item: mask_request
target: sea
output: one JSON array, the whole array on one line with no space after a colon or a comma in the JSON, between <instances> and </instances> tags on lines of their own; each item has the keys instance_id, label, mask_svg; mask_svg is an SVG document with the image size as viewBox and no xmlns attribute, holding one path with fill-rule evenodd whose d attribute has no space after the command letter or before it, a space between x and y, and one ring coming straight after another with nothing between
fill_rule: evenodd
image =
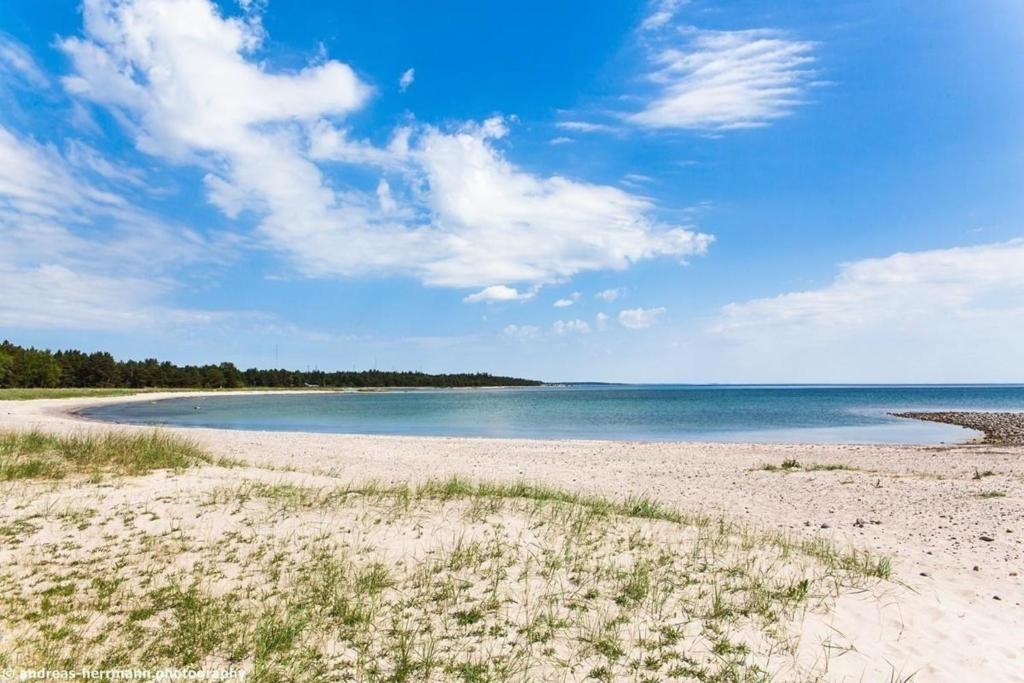
<instances>
[{"instance_id":1,"label":"sea","mask_svg":"<svg viewBox=\"0 0 1024 683\"><path fill-rule=\"evenodd\" d=\"M922 444L962 443L981 435L956 426L892 417L890 412L934 410L1024 411L1024 385L675 385L579 384L518 388L363 391L237 395L207 395L97 406L81 411L88 418L120 423L269 431L504 438L787 443L861 443Z\"/></svg>"}]
</instances>

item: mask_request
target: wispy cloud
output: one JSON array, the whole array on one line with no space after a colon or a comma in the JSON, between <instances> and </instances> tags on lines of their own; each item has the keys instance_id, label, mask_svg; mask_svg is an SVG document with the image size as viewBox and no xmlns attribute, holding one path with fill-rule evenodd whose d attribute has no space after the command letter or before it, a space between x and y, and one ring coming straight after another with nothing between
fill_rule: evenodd
<instances>
[{"instance_id":1,"label":"wispy cloud","mask_svg":"<svg viewBox=\"0 0 1024 683\"><path fill-rule=\"evenodd\" d=\"M792 39L784 32L768 29L729 31L711 31L688 27L671 33L661 47L652 51L647 79L656 89L641 110L624 116L625 121L644 128L671 129L721 130L758 127L787 116L806 99L806 91L813 81L814 43Z\"/></svg>"},{"instance_id":2,"label":"wispy cloud","mask_svg":"<svg viewBox=\"0 0 1024 683\"><path fill-rule=\"evenodd\" d=\"M874 382L1004 382L1021 380L1021 365L1014 362L1024 345L1024 240L904 253L843 264L834 280L818 287L725 305L701 341L709 368L717 365L731 381Z\"/></svg>"},{"instance_id":3,"label":"wispy cloud","mask_svg":"<svg viewBox=\"0 0 1024 683\"><path fill-rule=\"evenodd\" d=\"M399 82L399 90L404 93L413 83L415 79L415 68L408 68L401 76Z\"/></svg>"},{"instance_id":4,"label":"wispy cloud","mask_svg":"<svg viewBox=\"0 0 1024 683\"><path fill-rule=\"evenodd\" d=\"M678 11L683 5L687 4L688 0L654 0L650 5L649 13L641 23L640 29L643 31L653 31L661 28L670 22L675 16Z\"/></svg>"},{"instance_id":5,"label":"wispy cloud","mask_svg":"<svg viewBox=\"0 0 1024 683\"><path fill-rule=\"evenodd\" d=\"M1024 239L1004 243L897 254L888 257L862 260L844 265L833 282L825 287L730 304L724 307L712 330L718 334L770 336L784 330L794 330L807 337L822 336L835 331L859 331L885 326L928 328L944 320L958 319L965 320L988 316L995 320L1003 313L1007 322L1024 314Z\"/></svg>"},{"instance_id":6,"label":"wispy cloud","mask_svg":"<svg viewBox=\"0 0 1024 683\"><path fill-rule=\"evenodd\" d=\"M100 184L105 180L118 180L118 174L108 177L115 168L97 153L71 140L66 147L69 158L53 147L21 137L0 126L0 237L0 327L127 330L211 323L235 314L182 308L167 302L179 286L173 274L185 266L229 260L229 251L182 226L171 225L135 206L128 198Z\"/></svg>"},{"instance_id":7,"label":"wispy cloud","mask_svg":"<svg viewBox=\"0 0 1024 683\"><path fill-rule=\"evenodd\" d=\"M569 131L583 133L612 132L618 130L616 126L608 124L583 121L569 120L571 121L560 121L555 124L557 128Z\"/></svg>"},{"instance_id":8,"label":"wispy cloud","mask_svg":"<svg viewBox=\"0 0 1024 683\"><path fill-rule=\"evenodd\" d=\"M0 81L7 80L19 80L29 85L39 88L47 87L50 81L47 75L37 63L30 50L9 35L0 32Z\"/></svg>"}]
</instances>

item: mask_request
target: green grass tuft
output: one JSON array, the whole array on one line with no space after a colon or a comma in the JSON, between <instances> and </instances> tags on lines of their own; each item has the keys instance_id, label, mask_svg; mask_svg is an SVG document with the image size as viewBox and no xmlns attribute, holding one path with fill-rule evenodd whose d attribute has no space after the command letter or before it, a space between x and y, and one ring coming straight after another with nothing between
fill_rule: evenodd
<instances>
[{"instance_id":1,"label":"green grass tuft","mask_svg":"<svg viewBox=\"0 0 1024 683\"><path fill-rule=\"evenodd\" d=\"M0 481L27 479L59 479L75 474L100 475L104 474L137 475L160 469L180 470L193 465L213 461L200 447L188 440L155 430L142 433L112 432L100 434L57 435L34 430L25 432L0 432Z\"/></svg>"}]
</instances>

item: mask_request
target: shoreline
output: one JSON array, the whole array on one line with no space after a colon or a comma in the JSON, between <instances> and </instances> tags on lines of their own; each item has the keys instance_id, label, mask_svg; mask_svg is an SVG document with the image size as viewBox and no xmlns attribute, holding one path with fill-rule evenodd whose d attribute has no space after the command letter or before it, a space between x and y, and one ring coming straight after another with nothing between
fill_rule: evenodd
<instances>
[{"instance_id":1,"label":"shoreline","mask_svg":"<svg viewBox=\"0 0 1024 683\"><path fill-rule=\"evenodd\" d=\"M885 604L850 598L839 605L831 627L849 637L856 650L834 662L849 680L876 680L896 671L905 677L917 671L924 680L1014 680L1024 661L1013 635L1024 631L1024 582L1020 576L1024 557L1024 447L965 444L938 446L592 441L357 435L160 427L202 446L214 455L244 463L231 470L208 467L177 477L158 475L133 479L154 497L173 496L193 483L247 480L301 482L321 486L418 483L457 476L473 481L514 483L524 481L620 500L644 495L687 512L717 515L755 528L810 540L821 536L841 547L861 548L893 558L895 575ZM37 429L57 433L149 432L155 428L85 420L73 413L89 405L185 397L175 392L164 394L0 402L0 430ZM979 645L965 654L965 642Z\"/></svg>"},{"instance_id":2,"label":"shoreline","mask_svg":"<svg viewBox=\"0 0 1024 683\"><path fill-rule=\"evenodd\" d=\"M722 434L738 434L743 438L705 439L624 437L588 438L551 436L468 434L421 434L394 432L371 432L289 429L261 429L220 425L191 425L155 422L123 422L85 415L84 411L94 408L147 401L153 403L162 401L217 396L310 395L329 393L398 393L424 391L455 391L466 389L471 391L517 389L521 387L411 388L413 389L385 387L377 389L297 389L241 390L150 392L142 394L96 397L78 397L74 400L91 402L66 410L67 414L78 420L102 424L156 428L193 429L216 429L230 431L249 431L302 434L334 434L346 436L370 436L433 439L447 439L520 440L545 442L622 443L698 445L705 444L846 445L887 446L898 445L929 447L986 443L997 444L1002 442L992 440L984 429L965 423L928 417L931 413L907 413L887 412L888 416L960 427L965 432L960 440L952 441L937 440L912 442L860 440L826 439L814 441L758 439L757 435L770 434L773 430L747 430ZM777 429L778 434L812 431L850 430L858 427L837 427ZM1006 445L1024 445L1024 413L1000 413L1021 418L1022 439L1010 442ZM985 413L940 413L944 415L985 415Z\"/></svg>"}]
</instances>

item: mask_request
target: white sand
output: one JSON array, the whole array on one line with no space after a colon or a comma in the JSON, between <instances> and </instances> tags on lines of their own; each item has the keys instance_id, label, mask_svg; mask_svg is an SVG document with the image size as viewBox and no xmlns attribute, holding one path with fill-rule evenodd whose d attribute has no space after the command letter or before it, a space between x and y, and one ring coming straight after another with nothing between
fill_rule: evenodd
<instances>
[{"instance_id":1,"label":"white sand","mask_svg":"<svg viewBox=\"0 0 1024 683\"><path fill-rule=\"evenodd\" d=\"M457 475L484 480L526 480L617 497L643 492L682 509L719 512L748 524L810 535L819 534L894 557L896 575L891 590L881 601L875 596L844 596L828 621L808 619L803 639L847 644L853 649L841 656L832 655L828 680L900 680L916 672L915 681L1024 681L1024 447L962 446L930 447L847 445L783 445L509 440L370 436L190 429L172 429L198 441L212 452L254 464L350 481L402 482ZM114 427L75 418L68 411L96 403L155 400L164 395L0 402L0 429L37 427L52 431L71 431L150 428ZM854 470L769 472L757 468L766 463L778 464L791 457L805 464L844 464ZM980 498L980 492L1001 491L1006 497ZM975 481L975 470L996 473Z\"/></svg>"}]
</instances>

